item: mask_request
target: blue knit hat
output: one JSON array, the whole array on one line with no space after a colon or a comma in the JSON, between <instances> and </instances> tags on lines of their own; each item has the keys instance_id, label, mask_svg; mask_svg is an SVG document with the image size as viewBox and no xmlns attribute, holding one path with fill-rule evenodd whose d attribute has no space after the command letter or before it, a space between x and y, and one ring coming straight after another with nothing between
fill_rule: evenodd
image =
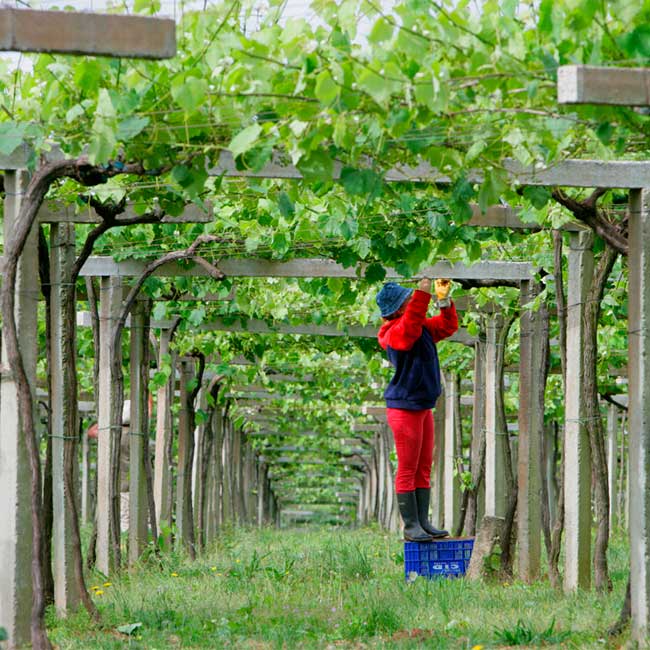
<instances>
[{"instance_id":1,"label":"blue knit hat","mask_svg":"<svg viewBox=\"0 0 650 650\"><path fill-rule=\"evenodd\" d=\"M376 298L376 302L379 307L382 317L386 317L396 312L413 292L413 290L402 286L393 282L387 282L379 292Z\"/></svg>"}]
</instances>

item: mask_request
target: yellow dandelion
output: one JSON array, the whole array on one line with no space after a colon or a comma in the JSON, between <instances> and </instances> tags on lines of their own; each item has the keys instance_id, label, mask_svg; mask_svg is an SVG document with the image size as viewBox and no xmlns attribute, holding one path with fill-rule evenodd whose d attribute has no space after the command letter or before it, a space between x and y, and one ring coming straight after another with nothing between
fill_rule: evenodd
<instances>
[{"instance_id":1,"label":"yellow dandelion","mask_svg":"<svg viewBox=\"0 0 650 650\"><path fill-rule=\"evenodd\" d=\"M112 583L110 582L106 582L102 585L105 587L109 587L112 586Z\"/></svg>"},{"instance_id":2,"label":"yellow dandelion","mask_svg":"<svg viewBox=\"0 0 650 650\"><path fill-rule=\"evenodd\" d=\"M484 645L475 645L470 649L473 650L483 650Z\"/></svg>"},{"instance_id":3,"label":"yellow dandelion","mask_svg":"<svg viewBox=\"0 0 650 650\"><path fill-rule=\"evenodd\" d=\"M242 561L240 559L236 559L236 563L240 563Z\"/></svg>"},{"instance_id":4,"label":"yellow dandelion","mask_svg":"<svg viewBox=\"0 0 650 650\"><path fill-rule=\"evenodd\" d=\"M171 577L178 577L179 575L178 573L174 572L172 572L171 575Z\"/></svg>"},{"instance_id":5,"label":"yellow dandelion","mask_svg":"<svg viewBox=\"0 0 650 650\"><path fill-rule=\"evenodd\" d=\"M210 570L214 572L215 570L216 572L217 567L215 566L211 567Z\"/></svg>"},{"instance_id":6,"label":"yellow dandelion","mask_svg":"<svg viewBox=\"0 0 650 650\"><path fill-rule=\"evenodd\" d=\"M100 586L96 585L94 586L92 586L92 590L96 590L95 591L100 589Z\"/></svg>"},{"instance_id":7,"label":"yellow dandelion","mask_svg":"<svg viewBox=\"0 0 650 650\"><path fill-rule=\"evenodd\" d=\"M104 591L100 589L96 589L98 590L95 590L95 595L100 596L104 594Z\"/></svg>"}]
</instances>

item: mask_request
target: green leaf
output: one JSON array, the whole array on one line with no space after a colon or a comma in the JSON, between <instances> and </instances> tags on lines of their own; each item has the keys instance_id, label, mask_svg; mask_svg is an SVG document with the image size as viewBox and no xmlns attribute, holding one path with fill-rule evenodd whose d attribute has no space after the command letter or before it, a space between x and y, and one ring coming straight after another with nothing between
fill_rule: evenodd
<instances>
[{"instance_id":1,"label":"green leaf","mask_svg":"<svg viewBox=\"0 0 650 650\"><path fill-rule=\"evenodd\" d=\"M281 191L278 197L278 203L280 211L283 217L287 218L295 214L295 207L288 195L285 191Z\"/></svg>"},{"instance_id":2,"label":"green leaf","mask_svg":"<svg viewBox=\"0 0 650 650\"><path fill-rule=\"evenodd\" d=\"M371 283L383 281L386 276L386 272L383 266L376 262L367 266L365 270L365 278Z\"/></svg>"},{"instance_id":3,"label":"green leaf","mask_svg":"<svg viewBox=\"0 0 650 650\"><path fill-rule=\"evenodd\" d=\"M524 197L528 199L535 208L540 209L544 207L551 199L551 193L548 188L544 187L526 186L523 191Z\"/></svg>"},{"instance_id":4,"label":"green leaf","mask_svg":"<svg viewBox=\"0 0 650 650\"><path fill-rule=\"evenodd\" d=\"M381 176L372 170L368 169L356 169L348 167L344 167L341 172L341 182L347 193L353 196L358 195L368 195L372 200L380 195L382 190L383 184Z\"/></svg>"},{"instance_id":5,"label":"green leaf","mask_svg":"<svg viewBox=\"0 0 650 650\"><path fill-rule=\"evenodd\" d=\"M254 124L241 131L233 138L228 146L229 149L235 157L240 155L251 149L253 145L259 137L262 132L262 127L258 124Z\"/></svg>"},{"instance_id":6,"label":"green leaf","mask_svg":"<svg viewBox=\"0 0 650 650\"><path fill-rule=\"evenodd\" d=\"M122 142L130 140L142 132L142 130L147 127L150 121L148 117L142 117L132 116L118 123L117 135L117 139Z\"/></svg>"},{"instance_id":7,"label":"green leaf","mask_svg":"<svg viewBox=\"0 0 650 650\"><path fill-rule=\"evenodd\" d=\"M490 205L494 205L498 202L502 193L505 190L506 186L502 179L496 171L486 172L487 173L479 192L478 200L479 206L484 213Z\"/></svg>"},{"instance_id":8,"label":"green leaf","mask_svg":"<svg viewBox=\"0 0 650 650\"><path fill-rule=\"evenodd\" d=\"M481 258L481 247L479 241L473 240L466 244L466 248L468 256L470 262L476 261Z\"/></svg>"},{"instance_id":9,"label":"green leaf","mask_svg":"<svg viewBox=\"0 0 650 650\"><path fill-rule=\"evenodd\" d=\"M4 641L8 640L8 635L6 630L4 627L0 627L0 641Z\"/></svg>"},{"instance_id":10,"label":"green leaf","mask_svg":"<svg viewBox=\"0 0 650 650\"><path fill-rule=\"evenodd\" d=\"M142 627L141 621L136 623L118 626L116 629L119 632L130 636L138 629Z\"/></svg>"},{"instance_id":11,"label":"green leaf","mask_svg":"<svg viewBox=\"0 0 650 650\"><path fill-rule=\"evenodd\" d=\"M199 79L195 77L189 77L184 81L172 87L171 92L172 97L177 104L187 112L191 112L195 110L204 103L207 95L208 87L208 82L204 79Z\"/></svg>"},{"instance_id":12,"label":"green leaf","mask_svg":"<svg viewBox=\"0 0 650 650\"><path fill-rule=\"evenodd\" d=\"M554 0L542 0L539 9L539 15L538 28L543 33L549 34L553 31L552 9L553 11Z\"/></svg>"},{"instance_id":13,"label":"green leaf","mask_svg":"<svg viewBox=\"0 0 650 650\"><path fill-rule=\"evenodd\" d=\"M375 23L368 37L369 42L376 44L381 43L388 40L393 36L394 26L381 16Z\"/></svg>"},{"instance_id":14,"label":"green leaf","mask_svg":"<svg viewBox=\"0 0 650 650\"><path fill-rule=\"evenodd\" d=\"M188 320L192 325L196 327L200 326L203 322L206 315L206 311L205 307L201 306L192 310L188 316Z\"/></svg>"},{"instance_id":15,"label":"green leaf","mask_svg":"<svg viewBox=\"0 0 650 650\"><path fill-rule=\"evenodd\" d=\"M0 123L0 153L4 155L10 155L22 142L24 137L25 129L24 125L17 124L12 121Z\"/></svg>"},{"instance_id":16,"label":"green leaf","mask_svg":"<svg viewBox=\"0 0 650 650\"><path fill-rule=\"evenodd\" d=\"M333 171L333 162L330 156L322 149L316 149L301 158L297 165L298 169L302 174L306 181L326 181L331 180Z\"/></svg>"},{"instance_id":17,"label":"green leaf","mask_svg":"<svg viewBox=\"0 0 650 650\"><path fill-rule=\"evenodd\" d=\"M314 92L319 101L326 105L329 105L335 101L339 93L339 87L333 79L329 71L324 69L317 77Z\"/></svg>"},{"instance_id":18,"label":"green leaf","mask_svg":"<svg viewBox=\"0 0 650 650\"><path fill-rule=\"evenodd\" d=\"M596 130L596 134L599 139L604 145L608 145L611 141L614 132L614 128L610 122L603 122L598 125Z\"/></svg>"},{"instance_id":19,"label":"green leaf","mask_svg":"<svg viewBox=\"0 0 650 650\"><path fill-rule=\"evenodd\" d=\"M115 133L109 128L101 124L96 124L93 130L93 137L88 148L88 157L91 164L95 164L104 163L108 161L115 148L117 142L115 138Z\"/></svg>"}]
</instances>

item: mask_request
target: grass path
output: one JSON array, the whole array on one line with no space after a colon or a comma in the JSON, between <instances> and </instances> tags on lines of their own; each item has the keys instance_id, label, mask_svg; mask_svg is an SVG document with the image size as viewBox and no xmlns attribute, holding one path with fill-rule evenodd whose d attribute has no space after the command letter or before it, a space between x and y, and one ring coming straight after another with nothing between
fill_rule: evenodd
<instances>
[{"instance_id":1,"label":"grass path","mask_svg":"<svg viewBox=\"0 0 650 650\"><path fill-rule=\"evenodd\" d=\"M625 544L615 541L610 552L614 588L613 593L602 596L587 592L565 597L552 589L546 580L532 586L516 582L506 585L450 580L404 582L401 544L396 537L374 529L352 530L229 531L205 556L193 563L181 555L166 556L159 564L145 563L107 582L95 575L91 582L103 620L102 628L94 627L83 612L60 621L51 611L48 620L52 638L61 650L76 650L130 648L134 650L202 649L349 648L413 648L487 650L515 643L520 647L619 648L624 639L608 640L606 630L617 617L627 578Z\"/></svg>"}]
</instances>

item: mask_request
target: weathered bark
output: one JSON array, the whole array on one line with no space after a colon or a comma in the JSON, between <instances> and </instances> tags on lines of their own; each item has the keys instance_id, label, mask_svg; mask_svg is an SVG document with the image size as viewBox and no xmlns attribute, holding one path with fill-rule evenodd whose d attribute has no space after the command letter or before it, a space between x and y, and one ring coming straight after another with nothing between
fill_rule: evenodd
<instances>
[{"instance_id":1,"label":"weathered bark","mask_svg":"<svg viewBox=\"0 0 650 650\"><path fill-rule=\"evenodd\" d=\"M589 437L595 483L595 492L597 531L594 550L595 588L600 591L611 590L612 587L608 569L607 552L609 537L609 495L605 436L599 403L597 371L597 337L600 308L606 282L618 256L618 251L606 244L595 270L584 311L584 342L585 378L583 398L585 407L586 426Z\"/></svg>"},{"instance_id":2,"label":"weathered bark","mask_svg":"<svg viewBox=\"0 0 650 650\"><path fill-rule=\"evenodd\" d=\"M196 377L196 382L194 388L188 392L186 405L188 422L188 448L184 473L184 487L185 507L189 524L188 533L189 553L192 560L196 559L196 546L195 523L193 508L192 487L192 470L194 458L195 437L194 433L196 424L195 409L195 402L201 386L205 369L205 355L199 352L192 353L198 359L198 367Z\"/></svg>"},{"instance_id":3,"label":"weathered bark","mask_svg":"<svg viewBox=\"0 0 650 650\"><path fill-rule=\"evenodd\" d=\"M549 498L549 487L547 479L546 466L546 445L543 439L539 449L539 461L541 470L540 474L541 478L541 508L542 528L547 554L550 555L551 545L551 518ZM550 362L549 319L548 307L544 304L540 309L538 316L541 320L541 332L542 334L540 343L542 347L541 355L544 361L540 368L541 377L538 383L539 391L538 400L543 410L545 392Z\"/></svg>"},{"instance_id":4,"label":"weathered bark","mask_svg":"<svg viewBox=\"0 0 650 650\"><path fill-rule=\"evenodd\" d=\"M94 350L98 351L100 347L99 311L98 302L98 291L95 280L90 277L86 277L85 280L89 312L91 316L91 326L93 338ZM86 567L91 570L96 564L97 521L96 508L93 517L93 525L86 556ZM93 360L93 395L99 396L99 355L96 353ZM97 471L93 476L93 480L95 487L94 491L97 495Z\"/></svg>"},{"instance_id":5,"label":"weathered bark","mask_svg":"<svg viewBox=\"0 0 650 650\"><path fill-rule=\"evenodd\" d=\"M516 477L514 471L509 441L504 445L505 455L505 467L507 487L507 497L508 501L501 539L502 548L501 563L501 570L504 575L511 577L513 573L513 547L513 534L518 494ZM497 430L507 432L507 426L505 408L503 396L503 379L505 363L505 351L507 339L514 317L510 316L504 319L504 324L498 334L496 361L496 370L497 384L500 388L497 392L497 412L499 420Z\"/></svg>"},{"instance_id":6,"label":"weathered bark","mask_svg":"<svg viewBox=\"0 0 650 650\"><path fill-rule=\"evenodd\" d=\"M158 549L156 543L158 536L154 495L152 465L150 451L150 442L147 426L143 442L143 461L145 472L147 499L149 514L150 525L155 548ZM146 388L149 383L149 372L151 348L149 344L145 344L141 369L141 378L140 385ZM150 325L151 307L151 301L147 301L144 312L144 325L145 331L149 330ZM149 408L149 400L145 399L147 412L146 410L145 422L149 422L151 415L148 410Z\"/></svg>"},{"instance_id":7,"label":"weathered bark","mask_svg":"<svg viewBox=\"0 0 650 650\"><path fill-rule=\"evenodd\" d=\"M203 453L198 470L201 475L200 486L200 490L197 501L197 524L198 544L200 549L204 551L206 544L206 511L208 474L209 464L214 452L215 445L214 414L217 407L216 403L223 375L212 379L207 389L209 398L209 412L208 412L205 432Z\"/></svg>"},{"instance_id":8,"label":"weathered bark","mask_svg":"<svg viewBox=\"0 0 650 650\"><path fill-rule=\"evenodd\" d=\"M51 410L49 397L52 393L51 354L51 293L49 249L42 225L39 229L38 251L39 255L39 272L41 288L45 303L47 380L48 412L46 431L47 438L46 445L46 455L43 478L43 574L44 598L46 607L54 603L54 579L52 567L53 504L52 466L53 466Z\"/></svg>"}]
</instances>

